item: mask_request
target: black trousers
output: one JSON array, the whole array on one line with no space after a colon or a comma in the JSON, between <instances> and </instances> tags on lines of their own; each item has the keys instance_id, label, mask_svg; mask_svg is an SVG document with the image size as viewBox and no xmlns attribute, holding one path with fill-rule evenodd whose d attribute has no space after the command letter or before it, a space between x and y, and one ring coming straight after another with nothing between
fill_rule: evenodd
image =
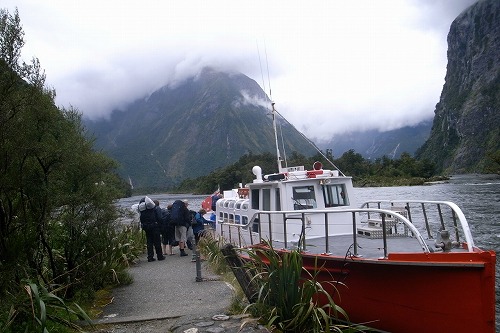
<instances>
[{"instance_id":1,"label":"black trousers","mask_svg":"<svg viewBox=\"0 0 500 333\"><path fill-rule=\"evenodd\" d=\"M145 230L146 234L147 248L147 256L148 260L153 259L154 257L154 252L156 252L157 258L161 258L163 256L162 251L161 245L160 230L158 226L154 226Z\"/></svg>"}]
</instances>

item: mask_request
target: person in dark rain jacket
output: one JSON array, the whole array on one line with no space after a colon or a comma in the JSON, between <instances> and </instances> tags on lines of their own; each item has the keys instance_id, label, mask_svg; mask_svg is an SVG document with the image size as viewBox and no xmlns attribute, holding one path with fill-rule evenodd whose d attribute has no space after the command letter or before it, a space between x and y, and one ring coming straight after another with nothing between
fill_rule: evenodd
<instances>
[{"instance_id":1,"label":"person in dark rain jacket","mask_svg":"<svg viewBox=\"0 0 500 333\"><path fill-rule=\"evenodd\" d=\"M147 249L147 256L148 262L155 261L154 252L156 252L157 258L160 261L166 259L163 255L161 244L160 233L161 213L161 209L147 196L141 200L138 207L140 215L141 228L145 231L146 235Z\"/></svg>"}]
</instances>

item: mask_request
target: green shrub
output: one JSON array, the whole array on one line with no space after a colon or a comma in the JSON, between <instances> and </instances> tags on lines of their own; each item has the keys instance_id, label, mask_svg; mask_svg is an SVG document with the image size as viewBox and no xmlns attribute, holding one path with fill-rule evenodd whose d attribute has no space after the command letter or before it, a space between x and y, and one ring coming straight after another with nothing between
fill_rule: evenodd
<instances>
[{"instance_id":1,"label":"green shrub","mask_svg":"<svg viewBox=\"0 0 500 333\"><path fill-rule=\"evenodd\" d=\"M210 230L205 230L202 237L197 245L200 252L202 256L204 256L209 263L212 270L217 274L225 274L231 271L226 262L225 258L220 249L221 244L224 242L223 238L219 236L214 232Z\"/></svg>"},{"instance_id":2,"label":"green shrub","mask_svg":"<svg viewBox=\"0 0 500 333\"><path fill-rule=\"evenodd\" d=\"M26 281L22 284L20 292L15 299L16 304L11 306L7 317L4 323L0 323L0 332L39 332L46 333L50 331L60 332L63 331L82 331L81 327L76 322L81 321L91 324L91 320L83 309L77 304L68 305L63 299L59 297L53 292L48 291L43 285L29 281Z\"/></svg>"},{"instance_id":3,"label":"green shrub","mask_svg":"<svg viewBox=\"0 0 500 333\"><path fill-rule=\"evenodd\" d=\"M274 250L269 242L266 248L255 248L243 250L250 258L246 268L253 272L258 272L251 281L258 286L258 297L256 302L249 305L246 310L254 316L262 318L263 323L270 328L283 332L358 332L363 330L362 326L343 324L349 321L347 313L335 303L334 299L324 287L327 283L336 291L336 285L342 282L335 281L327 282L318 280L319 269L315 268L314 272L310 272L303 268L302 257L300 251L296 250L280 254Z\"/></svg>"}]
</instances>

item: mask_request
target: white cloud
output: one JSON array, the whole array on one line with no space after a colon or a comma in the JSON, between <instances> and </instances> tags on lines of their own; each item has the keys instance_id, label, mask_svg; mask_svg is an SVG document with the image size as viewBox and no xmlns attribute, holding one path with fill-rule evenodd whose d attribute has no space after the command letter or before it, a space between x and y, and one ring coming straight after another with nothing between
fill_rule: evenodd
<instances>
[{"instance_id":1,"label":"white cloud","mask_svg":"<svg viewBox=\"0 0 500 333\"><path fill-rule=\"evenodd\" d=\"M250 105L254 105L260 107L269 108L270 106L269 102L268 101L263 99L258 96L252 96L248 91L242 90L240 92L242 99L238 101L237 102L237 103L245 105L250 104Z\"/></svg>"},{"instance_id":2,"label":"white cloud","mask_svg":"<svg viewBox=\"0 0 500 333\"><path fill-rule=\"evenodd\" d=\"M298 1L254 1L250 2L189 0L185 1L142 1L130 0L84 1L54 0L50 1L24 0L20 3L14 0L4 0L0 6L12 12L18 7L25 34L24 58L38 57L46 71L48 84L57 89L57 103L63 106L73 105L90 117L97 117L146 95L166 84L174 85L195 74L203 65L240 71L256 80L269 94L270 86L277 109L300 130L313 139L321 139L342 131L366 128L391 129L430 118L439 99L446 71L446 38L451 21L474 0L377 0L356 0L350 1L326 0L310 2Z\"/></svg>"}]
</instances>

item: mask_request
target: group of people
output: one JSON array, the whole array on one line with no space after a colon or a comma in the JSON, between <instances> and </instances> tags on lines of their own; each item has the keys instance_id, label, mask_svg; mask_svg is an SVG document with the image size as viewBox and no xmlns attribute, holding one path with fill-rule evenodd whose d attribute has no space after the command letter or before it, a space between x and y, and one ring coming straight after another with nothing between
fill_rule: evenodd
<instances>
[{"instance_id":1,"label":"group of people","mask_svg":"<svg viewBox=\"0 0 500 333\"><path fill-rule=\"evenodd\" d=\"M192 250L194 246L198 241L207 224L215 229L215 222L204 218L206 212L203 208L196 212L188 209L188 200L177 200L170 204L165 208L161 208L158 200L153 200L146 196L140 200L138 208L140 215L141 228L145 231L147 247L147 256L148 262L155 261L154 255L156 251L157 260L164 260L167 253L173 256L173 247L178 246L179 248L180 256L189 256L186 252L186 247Z\"/></svg>"}]
</instances>

